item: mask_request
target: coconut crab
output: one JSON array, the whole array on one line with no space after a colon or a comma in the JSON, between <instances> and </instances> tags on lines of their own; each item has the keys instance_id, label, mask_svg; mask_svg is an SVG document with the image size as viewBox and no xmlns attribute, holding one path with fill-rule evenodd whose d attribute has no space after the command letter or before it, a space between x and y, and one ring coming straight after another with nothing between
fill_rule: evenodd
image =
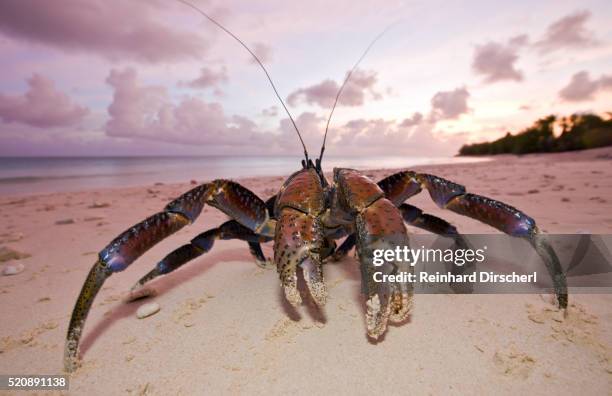
<instances>
[{"instance_id":1,"label":"coconut crab","mask_svg":"<svg viewBox=\"0 0 612 396\"><path fill-rule=\"evenodd\" d=\"M310 158L298 129L265 68L255 54L237 37L197 7L183 0L177 0L200 13L236 40L248 51L263 70L295 128L304 151L301 168L285 181L276 195L265 201L246 188L233 181L220 179L199 185L171 202L160 212L129 228L114 239L98 254L98 259L89 272L74 307L68 329L64 357L65 370L71 372L78 367L78 346L85 322L95 297L108 277L124 270L155 244L196 220L207 204L227 214L231 219L218 227L203 232L165 257L131 289L137 294L148 281L171 272L212 249L215 240L239 239L247 242L251 253L260 266L267 262L260 245L273 240L274 260L286 299L296 307L302 300L298 288L298 268L302 273L306 288L315 305L325 305L327 295L322 268L326 259L340 260L355 246L362 275L362 291L365 296L367 335L376 340L386 332L388 322L401 323L408 317L411 308L413 291L411 283L376 283L373 276L375 271L388 275L412 271L412 267L405 261L387 261L381 266L373 266L373 250L407 246L409 241L405 223L454 239L458 246L467 244L454 226L442 219L425 213L404 201L426 189L437 206L483 222L509 235L526 239L542 258L552 278L558 303L561 308L567 308L568 298L565 276L555 252L539 231L534 220L523 212L503 202L467 192L465 187L437 176L409 171L398 172L376 183L357 170L335 167L331 184L327 179L321 166L329 123L346 82L370 48L382 34L376 37L347 75L338 92L328 120L320 156L313 162ZM343 243L338 247L334 241L344 237Z\"/></svg>"}]
</instances>

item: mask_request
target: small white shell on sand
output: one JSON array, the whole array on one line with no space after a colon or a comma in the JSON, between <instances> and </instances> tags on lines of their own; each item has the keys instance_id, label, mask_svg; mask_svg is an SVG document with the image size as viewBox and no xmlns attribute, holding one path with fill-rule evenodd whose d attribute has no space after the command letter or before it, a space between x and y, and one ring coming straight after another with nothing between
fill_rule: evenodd
<instances>
[{"instance_id":1,"label":"small white shell on sand","mask_svg":"<svg viewBox=\"0 0 612 396\"><path fill-rule=\"evenodd\" d=\"M142 319L155 314L161 309L160 305L156 303L148 303L139 307L137 311L136 316L140 319Z\"/></svg>"},{"instance_id":2,"label":"small white shell on sand","mask_svg":"<svg viewBox=\"0 0 612 396\"><path fill-rule=\"evenodd\" d=\"M25 267L24 264L20 263L16 263L14 264L10 264L5 266L2 272L3 275L7 276L16 275L24 271Z\"/></svg>"}]
</instances>

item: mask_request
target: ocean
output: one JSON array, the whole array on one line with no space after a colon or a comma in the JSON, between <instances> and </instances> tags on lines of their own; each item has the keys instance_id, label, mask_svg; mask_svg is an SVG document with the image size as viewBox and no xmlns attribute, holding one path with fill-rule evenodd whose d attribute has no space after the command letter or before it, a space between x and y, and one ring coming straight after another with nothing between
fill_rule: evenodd
<instances>
[{"instance_id":1,"label":"ocean","mask_svg":"<svg viewBox=\"0 0 612 396\"><path fill-rule=\"evenodd\" d=\"M211 156L203 157L0 157L0 195L19 195L131 186L151 185L158 182L162 183L185 182L192 180L201 182L217 178L229 178L233 179L256 176L271 176L288 175L301 168L301 157ZM482 158L448 157L387 157L334 157L324 158L323 166L326 171L331 171L333 167L346 167L358 169L387 168L406 168L418 165L473 162L487 160Z\"/></svg>"}]
</instances>

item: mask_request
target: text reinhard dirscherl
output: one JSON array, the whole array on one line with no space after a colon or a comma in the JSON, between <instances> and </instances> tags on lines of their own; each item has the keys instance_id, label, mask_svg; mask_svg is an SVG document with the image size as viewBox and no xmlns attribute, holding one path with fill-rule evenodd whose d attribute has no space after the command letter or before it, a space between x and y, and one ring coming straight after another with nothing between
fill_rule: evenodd
<instances>
[{"instance_id":1,"label":"text reinhard dirscherl","mask_svg":"<svg viewBox=\"0 0 612 396\"><path fill-rule=\"evenodd\" d=\"M429 249L424 247L413 249L406 246L393 249L374 249L373 254L373 265L379 267L388 262L406 262L412 267L421 262L438 262L451 263L460 267L466 264L482 263L485 259L486 245L481 249ZM477 283L537 283L537 271L530 274L518 274L514 272L507 274L499 274L484 271L465 274L455 274L450 272L442 273L438 272L432 273L422 271L417 274L410 272L401 272L393 274L386 274L380 271L373 274L374 282L437 283Z\"/></svg>"}]
</instances>

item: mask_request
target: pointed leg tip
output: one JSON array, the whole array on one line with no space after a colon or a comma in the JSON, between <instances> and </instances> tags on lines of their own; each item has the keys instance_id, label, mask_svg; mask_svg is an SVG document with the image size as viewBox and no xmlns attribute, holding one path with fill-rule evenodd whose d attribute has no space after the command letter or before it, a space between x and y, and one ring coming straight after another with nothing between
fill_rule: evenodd
<instances>
[{"instance_id":1,"label":"pointed leg tip","mask_svg":"<svg viewBox=\"0 0 612 396\"><path fill-rule=\"evenodd\" d=\"M302 270L305 282L311 297L317 306L321 306L325 305L327 297L327 290L323 278L322 265L320 261L308 258L302 262L300 266Z\"/></svg>"},{"instance_id":2,"label":"pointed leg tip","mask_svg":"<svg viewBox=\"0 0 612 396\"><path fill-rule=\"evenodd\" d=\"M378 294L375 294L366 301L366 324L368 336L373 339L376 340L386 332L387 324L390 314L390 304L381 304Z\"/></svg>"},{"instance_id":3,"label":"pointed leg tip","mask_svg":"<svg viewBox=\"0 0 612 396\"><path fill-rule=\"evenodd\" d=\"M311 292L312 297L314 301L317 306L322 307L326 305L327 299L327 294L325 290L319 294L313 293Z\"/></svg>"},{"instance_id":4,"label":"pointed leg tip","mask_svg":"<svg viewBox=\"0 0 612 396\"><path fill-rule=\"evenodd\" d=\"M67 373L73 373L81 366L76 358L69 357L64 359L64 371Z\"/></svg>"},{"instance_id":5,"label":"pointed leg tip","mask_svg":"<svg viewBox=\"0 0 612 396\"><path fill-rule=\"evenodd\" d=\"M568 305L568 295L566 294L562 294L557 297L559 308L564 310L567 311Z\"/></svg>"},{"instance_id":6,"label":"pointed leg tip","mask_svg":"<svg viewBox=\"0 0 612 396\"><path fill-rule=\"evenodd\" d=\"M80 362L77 356L77 351L75 350L74 343L68 341L65 347L64 358L63 362L64 364L64 371L67 373L72 373L77 370L80 366Z\"/></svg>"},{"instance_id":7,"label":"pointed leg tip","mask_svg":"<svg viewBox=\"0 0 612 396\"><path fill-rule=\"evenodd\" d=\"M258 267L264 269L271 269L275 267L275 266L271 259L267 258L269 259L263 260L255 259L255 262Z\"/></svg>"},{"instance_id":8,"label":"pointed leg tip","mask_svg":"<svg viewBox=\"0 0 612 396\"><path fill-rule=\"evenodd\" d=\"M324 306L326 303L328 294L326 288L325 284L321 281L322 282L312 282L307 279L307 286L311 296L313 300L317 306Z\"/></svg>"},{"instance_id":9,"label":"pointed leg tip","mask_svg":"<svg viewBox=\"0 0 612 396\"><path fill-rule=\"evenodd\" d=\"M367 333L368 337L374 341L378 341L386 331L387 329L386 320L385 323L374 322L368 322L367 325Z\"/></svg>"},{"instance_id":10,"label":"pointed leg tip","mask_svg":"<svg viewBox=\"0 0 612 396\"><path fill-rule=\"evenodd\" d=\"M157 295L157 291L153 288L149 286L136 286L132 288L124 299L125 302L127 303L146 298L153 297Z\"/></svg>"},{"instance_id":11,"label":"pointed leg tip","mask_svg":"<svg viewBox=\"0 0 612 396\"><path fill-rule=\"evenodd\" d=\"M391 304L391 311L389 319L392 323L400 323L406 320L410 313L412 308L412 295L402 293L401 295L397 295L392 299Z\"/></svg>"},{"instance_id":12,"label":"pointed leg tip","mask_svg":"<svg viewBox=\"0 0 612 396\"><path fill-rule=\"evenodd\" d=\"M299 306L302 302L302 300L298 290L296 286L294 285L290 285L292 286L285 285L283 287L286 299L291 305L295 307Z\"/></svg>"}]
</instances>

